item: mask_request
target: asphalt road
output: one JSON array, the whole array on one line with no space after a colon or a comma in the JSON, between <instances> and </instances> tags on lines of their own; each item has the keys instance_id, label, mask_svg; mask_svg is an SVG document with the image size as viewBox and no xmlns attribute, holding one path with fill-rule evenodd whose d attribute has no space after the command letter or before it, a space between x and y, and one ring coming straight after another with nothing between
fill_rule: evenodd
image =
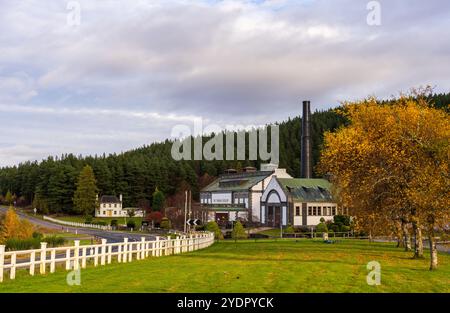
<instances>
[{"instance_id":1,"label":"asphalt road","mask_svg":"<svg viewBox=\"0 0 450 313\"><path fill-rule=\"evenodd\" d=\"M129 241L140 241L142 236L150 240L155 240L156 235L152 234L132 233L128 232L112 231L107 231L96 229L66 226L54 223L31 216L24 213L17 209L16 212L20 218L27 220L36 225L47 228L62 231L68 231L69 233L73 233L84 234L101 238L107 239L107 242L111 243L116 242L123 242L124 238L128 238ZM8 209L4 207L0 207L0 212L5 213Z\"/></svg>"}]
</instances>

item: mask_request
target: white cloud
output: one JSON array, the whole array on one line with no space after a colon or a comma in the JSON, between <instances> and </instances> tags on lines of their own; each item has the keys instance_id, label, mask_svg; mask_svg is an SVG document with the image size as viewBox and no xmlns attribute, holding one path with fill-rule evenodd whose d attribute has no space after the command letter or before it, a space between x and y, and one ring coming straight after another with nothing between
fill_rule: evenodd
<instances>
[{"instance_id":1,"label":"white cloud","mask_svg":"<svg viewBox=\"0 0 450 313\"><path fill-rule=\"evenodd\" d=\"M366 23L366 4L350 0L280 1L97 1L81 0L81 25L77 28L66 25L66 3L57 1L22 1L4 0L0 17L0 113L11 131L0 133L0 143L22 147L33 147L33 139L45 145L45 141L57 144L43 149L52 155L63 148L75 153L95 153L119 151L155 140L167 139L174 124L187 122L200 117L219 124L263 124L300 114L300 100L309 98L315 108L325 108L337 104L339 100L353 99L373 94L383 97L414 86L428 84L437 85L437 91L448 91L450 63L450 42L439 38L447 38L450 25L447 1L382 1L382 26L370 28ZM28 126L21 132L14 122ZM17 161L24 159L17 153Z\"/></svg>"}]
</instances>

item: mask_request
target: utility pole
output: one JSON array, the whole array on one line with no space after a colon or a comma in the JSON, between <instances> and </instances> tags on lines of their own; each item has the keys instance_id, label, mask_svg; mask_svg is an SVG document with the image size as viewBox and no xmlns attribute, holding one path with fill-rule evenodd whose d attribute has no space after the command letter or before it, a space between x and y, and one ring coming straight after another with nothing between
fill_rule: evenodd
<instances>
[{"instance_id":1,"label":"utility pole","mask_svg":"<svg viewBox=\"0 0 450 313\"><path fill-rule=\"evenodd\" d=\"M193 219L192 218L192 197L191 190L189 190L189 220ZM191 225L189 225L189 233L191 230Z\"/></svg>"},{"instance_id":2,"label":"utility pole","mask_svg":"<svg viewBox=\"0 0 450 313\"><path fill-rule=\"evenodd\" d=\"M184 231L186 234L187 222L187 208L188 202L187 204L188 196L188 192L186 189L185 194L185 206L184 223Z\"/></svg>"}]
</instances>

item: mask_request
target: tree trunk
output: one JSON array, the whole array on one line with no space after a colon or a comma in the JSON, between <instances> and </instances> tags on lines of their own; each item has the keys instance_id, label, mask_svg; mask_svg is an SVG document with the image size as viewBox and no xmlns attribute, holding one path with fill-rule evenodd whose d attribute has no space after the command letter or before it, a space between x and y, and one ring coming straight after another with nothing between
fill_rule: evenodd
<instances>
[{"instance_id":1,"label":"tree trunk","mask_svg":"<svg viewBox=\"0 0 450 313\"><path fill-rule=\"evenodd\" d=\"M433 229L431 228L429 235L430 255L430 270L436 270L438 265L438 256L437 251L435 238Z\"/></svg>"},{"instance_id":2,"label":"tree trunk","mask_svg":"<svg viewBox=\"0 0 450 313\"><path fill-rule=\"evenodd\" d=\"M404 243L405 251L411 251L411 240L409 232L407 227L407 223L404 221L402 221L402 230Z\"/></svg>"},{"instance_id":3,"label":"tree trunk","mask_svg":"<svg viewBox=\"0 0 450 313\"><path fill-rule=\"evenodd\" d=\"M418 222L413 222L414 238L414 258L422 258L424 257L423 252L423 241L421 227L416 223Z\"/></svg>"},{"instance_id":4,"label":"tree trunk","mask_svg":"<svg viewBox=\"0 0 450 313\"><path fill-rule=\"evenodd\" d=\"M395 224L395 231L397 239L397 248L402 247L404 247L404 243L402 233L402 228L400 222L396 221Z\"/></svg>"}]
</instances>

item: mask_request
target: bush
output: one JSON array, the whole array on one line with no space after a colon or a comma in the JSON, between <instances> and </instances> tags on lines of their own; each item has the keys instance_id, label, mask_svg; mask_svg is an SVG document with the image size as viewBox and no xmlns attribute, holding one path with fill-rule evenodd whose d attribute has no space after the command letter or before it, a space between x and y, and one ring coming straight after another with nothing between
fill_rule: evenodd
<instances>
[{"instance_id":1,"label":"bush","mask_svg":"<svg viewBox=\"0 0 450 313\"><path fill-rule=\"evenodd\" d=\"M335 224L331 224L331 229L334 233L338 233L340 231L339 226L340 225Z\"/></svg>"},{"instance_id":2,"label":"bush","mask_svg":"<svg viewBox=\"0 0 450 313\"><path fill-rule=\"evenodd\" d=\"M341 226L341 231L344 232L349 232L350 230L350 226L344 225Z\"/></svg>"},{"instance_id":3,"label":"bush","mask_svg":"<svg viewBox=\"0 0 450 313\"><path fill-rule=\"evenodd\" d=\"M85 221L84 223L87 224L92 224L93 218L92 216L86 216Z\"/></svg>"},{"instance_id":4,"label":"bush","mask_svg":"<svg viewBox=\"0 0 450 313\"><path fill-rule=\"evenodd\" d=\"M284 233L291 234L295 233L295 229L294 228L291 224L287 224L289 225L285 228Z\"/></svg>"},{"instance_id":5,"label":"bush","mask_svg":"<svg viewBox=\"0 0 450 313\"><path fill-rule=\"evenodd\" d=\"M206 231L213 232L215 237L215 239L224 239L224 237L218 225L215 221L211 221L206 224L205 229Z\"/></svg>"},{"instance_id":6,"label":"bush","mask_svg":"<svg viewBox=\"0 0 450 313\"><path fill-rule=\"evenodd\" d=\"M102 226L106 226L108 224L104 221L98 221L94 223L94 224Z\"/></svg>"},{"instance_id":7,"label":"bush","mask_svg":"<svg viewBox=\"0 0 450 313\"><path fill-rule=\"evenodd\" d=\"M52 236L44 237L43 242L47 242L49 247L56 247L64 245L66 241L63 237L59 237L59 236L54 235Z\"/></svg>"},{"instance_id":8,"label":"bush","mask_svg":"<svg viewBox=\"0 0 450 313\"><path fill-rule=\"evenodd\" d=\"M6 250L10 251L15 250L23 250L36 249L40 248L40 242L41 242L40 238L32 238L24 239L10 238L5 241L6 249Z\"/></svg>"},{"instance_id":9,"label":"bush","mask_svg":"<svg viewBox=\"0 0 450 313\"><path fill-rule=\"evenodd\" d=\"M319 233L327 233L328 231L327 225L324 223L323 222L319 223L316 227L316 232Z\"/></svg>"},{"instance_id":10,"label":"bush","mask_svg":"<svg viewBox=\"0 0 450 313\"><path fill-rule=\"evenodd\" d=\"M33 231L32 238L36 238L34 239L38 238L40 240L42 239L43 235L44 234L35 231L34 233Z\"/></svg>"},{"instance_id":11,"label":"bush","mask_svg":"<svg viewBox=\"0 0 450 313\"><path fill-rule=\"evenodd\" d=\"M115 220L111 220L110 225L112 227L117 227L118 225L118 220L114 219Z\"/></svg>"},{"instance_id":12,"label":"bush","mask_svg":"<svg viewBox=\"0 0 450 313\"><path fill-rule=\"evenodd\" d=\"M320 223L325 223L325 220L322 216L320 219Z\"/></svg>"},{"instance_id":13,"label":"bush","mask_svg":"<svg viewBox=\"0 0 450 313\"><path fill-rule=\"evenodd\" d=\"M165 229L167 230L171 228L171 222L167 217L163 217L161 220L160 224L160 228Z\"/></svg>"},{"instance_id":14,"label":"bush","mask_svg":"<svg viewBox=\"0 0 450 313\"><path fill-rule=\"evenodd\" d=\"M247 237L247 233L246 233L244 228L240 221L237 221L234 226L233 229L232 234L232 238L236 240L239 239L246 239Z\"/></svg>"},{"instance_id":15,"label":"bush","mask_svg":"<svg viewBox=\"0 0 450 313\"><path fill-rule=\"evenodd\" d=\"M350 226L350 217L345 215L335 215L333 219L335 224L346 225L346 226Z\"/></svg>"},{"instance_id":16,"label":"bush","mask_svg":"<svg viewBox=\"0 0 450 313\"><path fill-rule=\"evenodd\" d=\"M136 225L135 221L133 220L128 220L127 223L127 228L135 229Z\"/></svg>"}]
</instances>

